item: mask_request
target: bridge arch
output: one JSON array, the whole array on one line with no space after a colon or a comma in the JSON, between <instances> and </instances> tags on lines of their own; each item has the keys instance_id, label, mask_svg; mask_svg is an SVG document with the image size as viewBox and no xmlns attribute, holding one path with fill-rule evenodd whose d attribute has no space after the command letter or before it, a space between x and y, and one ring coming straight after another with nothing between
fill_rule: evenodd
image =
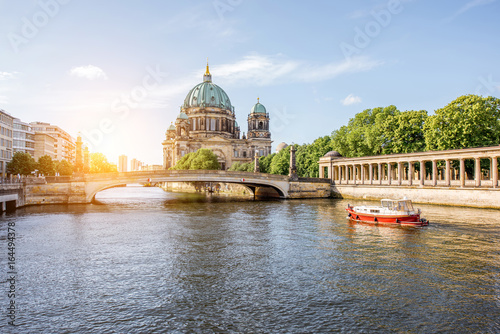
<instances>
[{"instance_id":1,"label":"bridge arch","mask_svg":"<svg viewBox=\"0 0 500 334\"><path fill-rule=\"evenodd\" d=\"M281 198L287 198L289 185L288 178L284 176L278 175L260 174L248 172L212 171L166 171L140 172L134 172L103 175L96 175L86 178L85 183L85 187L86 201L90 203L95 197L97 193L106 189L133 183L162 182L211 182L239 184L243 185L251 189L255 193L256 188L263 188L267 187L275 190Z\"/></svg>"}]
</instances>

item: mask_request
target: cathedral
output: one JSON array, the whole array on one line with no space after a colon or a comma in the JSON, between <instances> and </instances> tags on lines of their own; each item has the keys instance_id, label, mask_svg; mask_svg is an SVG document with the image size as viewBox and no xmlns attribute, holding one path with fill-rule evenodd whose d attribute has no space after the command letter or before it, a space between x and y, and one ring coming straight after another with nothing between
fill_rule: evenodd
<instances>
[{"instance_id":1,"label":"cathedral","mask_svg":"<svg viewBox=\"0 0 500 334\"><path fill-rule=\"evenodd\" d=\"M212 77L207 63L206 71L203 77L203 81L191 89L187 95L176 119L168 128L166 132L166 137L163 143L163 167L167 169L175 165L185 154L196 151L201 148L211 149L217 156L222 170L227 170L235 162L245 163L252 162L255 155L265 156L271 153L271 134L269 128L269 115L264 107L259 101L253 106L247 118L248 124L247 135L240 133L240 128L236 120L235 110L228 96L224 90L212 82Z\"/></svg>"}]
</instances>

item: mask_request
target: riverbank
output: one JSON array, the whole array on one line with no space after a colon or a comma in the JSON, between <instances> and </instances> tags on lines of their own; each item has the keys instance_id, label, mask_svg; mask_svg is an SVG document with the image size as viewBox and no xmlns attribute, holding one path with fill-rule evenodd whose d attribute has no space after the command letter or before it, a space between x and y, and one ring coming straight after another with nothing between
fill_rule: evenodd
<instances>
[{"instance_id":1,"label":"riverbank","mask_svg":"<svg viewBox=\"0 0 500 334\"><path fill-rule=\"evenodd\" d=\"M429 204L445 206L470 207L477 208L500 209L500 189L496 188L466 188L432 187L384 186L364 185L335 185L331 187L333 196L337 198L352 199L380 200L386 198L390 198L397 199L405 197L410 199L415 203Z\"/></svg>"}]
</instances>

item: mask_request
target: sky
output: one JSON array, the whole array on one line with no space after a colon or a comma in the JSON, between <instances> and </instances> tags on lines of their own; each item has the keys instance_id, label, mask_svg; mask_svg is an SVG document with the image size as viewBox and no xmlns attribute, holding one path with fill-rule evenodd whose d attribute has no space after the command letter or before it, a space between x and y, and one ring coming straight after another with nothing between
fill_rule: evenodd
<instances>
[{"instance_id":1,"label":"sky","mask_svg":"<svg viewBox=\"0 0 500 334\"><path fill-rule=\"evenodd\" d=\"M57 125L75 137L80 133L92 152L102 152L115 164L122 153L148 164L162 164L162 143L168 126L175 120L190 89L201 82L208 58L213 82L225 90L234 108L242 133L247 131L246 119L258 97L270 115L270 127L274 149L280 142L304 144L326 135L346 124L357 113L366 109L394 105L400 110L427 110L430 114L462 95L471 94L500 97L500 20L500 0L376 0L330 1L190 0L180 1L158 0L0 0L0 108L25 122L41 121Z\"/></svg>"}]
</instances>

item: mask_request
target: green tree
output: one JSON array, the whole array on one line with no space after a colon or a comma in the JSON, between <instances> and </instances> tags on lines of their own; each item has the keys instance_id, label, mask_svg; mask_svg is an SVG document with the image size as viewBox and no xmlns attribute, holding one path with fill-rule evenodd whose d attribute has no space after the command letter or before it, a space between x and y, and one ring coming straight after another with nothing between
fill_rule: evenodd
<instances>
[{"instance_id":1,"label":"green tree","mask_svg":"<svg viewBox=\"0 0 500 334\"><path fill-rule=\"evenodd\" d=\"M56 170L55 169L55 164L51 157L49 155L46 155L39 157L37 165L38 172L46 176L51 176L55 175Z\"/></svg>"},{"instance_id":2,"label":"green tree","mask_svg":"<svg viewBox=\"0 0 500 334\"><path fill-rule=\"evenodd\" d=\"M7 173L12 174L30 175L36 169L37 165L36 161L33 159L29 153L21 152L15 152L12 159L7 165L6 168Z\"/></svg>"},{"instance_id":3,"label":"green tree","mask_svg":"<svg viewBox=\"0 0 500 334\"><path fill-rule=\"evenodd\" d=\"M396 107L392 105L384 108L380 107L372 109L367 109L362 112L355 115L355 117L350 119L348 125L334 131L332 134L333 143L332 148L337 151L342 155L348 157L355 157L381 154L388 141L390 141L391 136L386 130L387 125L386 123L387 119L399 113Z\"/></svg>"},{"instance_id":4,"label":"green tree","mask_svg":"<svg viewBox=\"0 0 500 334\"><path fill-rule=\"evenodd\" d=\"M231 171L242 171L253 172L254 170L254 163L250 162L246 163L234 162L229 169Z\"/></svg>"},{"instance_id":5,"label":"green tree","mask_svg":"<svg viewBox=\"0 0 500 334\"><path fill-rule=\"evenodd\" d=\"M387 118L384 125L384 129L385 145L382 150L382 154L390 154L405 153L420 152L425 150L424 125L428 118L427 111L423 110L417 111L411 111L399 112Z\"/></svg>"},{"instance_id":6,"label":"green tree","mask_svg":"<svg viewBox=\"0 0 500 334\"><path fill-rule=\"evenodd\" d=\"M288 175L289 171L290 149L290 147L286 147L288 148L283 149L274 155L271 161L270 166L270 174ZM296 148L298 145L295 144Z\"/></svg>"},{"instance_id":7,"label":"green tree","mask_svg":"<svg viewBox=\"0 0 500 334\"><path fill-rule=\"evenodd\" d=\"M270 173L270 165L274 156L277 154L275 153L273 153L266 156L263 156L259 157L259 169L261 173Z\"/></svg>"},{"instance_id":8,"label":"green tree","mask_svg":"<svg viewBox=\"0 0 500 334\"><path fill-rule=\"evenodd\" d=\"M440 150L469 148L473 147L498 145L500 142L500 99L493 97L484 97L476 95L465 95L456 99L443 108L436 110L434 115L430 116L424 126L426 148L429 150Z\"/></svg>"},{"instance_id":9,"label":"green tree","mask_svg":"<svg viewBox=\"0 0 500 334\"><path fill-rule=\"evenodd\" d=\"M117 172L117 168L116 165L109 163L105 155L101 153L95 152L97 153L91 153L90 156L90 173L98 173Z\"/></svg>"},{"instance_id":10,"label":"green tree","mask_svg":"<svg viewBox=\"0 0 500 334\"><path fill-rule=\"evenodd\" d=\"M218 162L217 156L209 149L202 148L194 152L188 153L177 162L175 166L174 166L169 169L176 170L216 170L220 169L220 165Z\"/></svg>"},{"instance_id":11,"label":"green tree","mask_svg":"<svg viewBox=\"0 0 500 334\"><path fill-rule=\"evenodd\" d=\"M74 167L71 163L66 160L61 160L60 162L56 163L56 172L60 174L58 175L64 176L68 176L73 174Z\"/></svg>"},{"instance_id":12,"label":"green tree","mask_svg":"<svg viewBox=\"0 0 500 334\"><path fill-rule=\"evenodd\" d=\"M296 161L297 173L299 177L319 177L319 167L318 160L322 157L328 152L333 150L333 139L329 136L325 136L316 139L312 144L305 144L297 147L296 152Z\"/></svg>"}]
</instances>

